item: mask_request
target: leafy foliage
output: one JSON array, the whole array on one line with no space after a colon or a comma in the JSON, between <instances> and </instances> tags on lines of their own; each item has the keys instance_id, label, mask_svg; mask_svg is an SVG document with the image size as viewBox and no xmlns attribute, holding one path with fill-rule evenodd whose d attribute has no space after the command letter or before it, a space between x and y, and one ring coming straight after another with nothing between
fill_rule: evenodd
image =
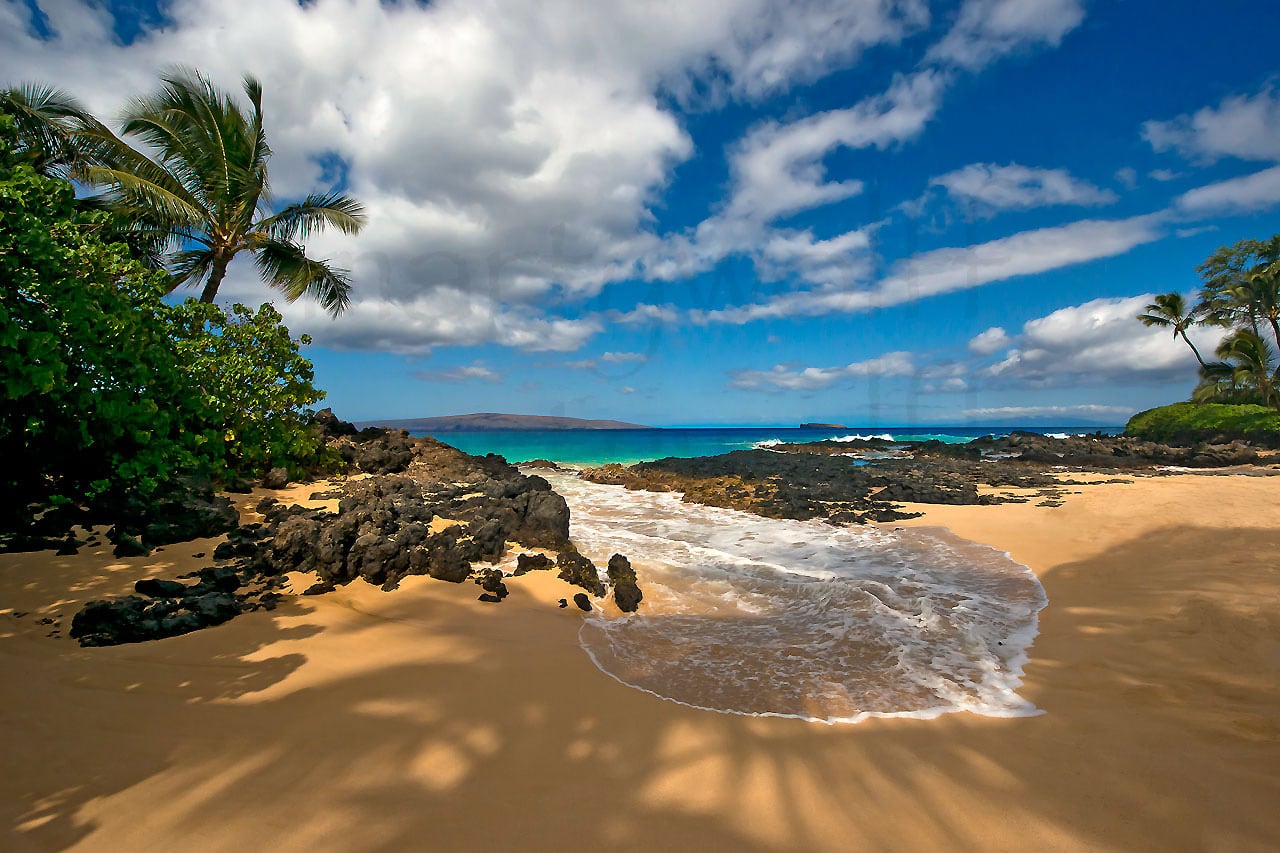
<instances>
[{"instance_id":1,"label":"leafy foliage","mask_svg":"<svg viewBox=\"0 0 1280 853\"><path fill-rule=\"evenodd\" d=\"M293 473L330 462L319 434L308 427L310 407L325 396L312 385L313 365L300 354L300 346L310 344L309 336L292 339L279 314L271 305L263 304L256 312L238 303L227 314L215 305L189 300L173 309L171 315L179 358L192 381L192 392L213 428L206 435L209 448L221 448L220 463L229 471L248 476L274 466L290 467Z\"/></svg>"},{"instance_id":2,"label":"leafy foliage","mask_svg":"<svg viewBox=\"0 0 1280 853\"><path fill-rule=\"evenodd\" d=\"M152 493L177 470L198 466L198 438L187 431L190 408L171 405L183 398L187 381L165 323L167 277L134 261L122 244L106 244L94 234L103 216L77 211L71 184L39 175L29 159L14 150L15 125L11 118L0 113L0 346L0 369L5 377L0 415L0 477L7 494L37 500L105 497L112 492Z\"/></svg>"},{"instance_id":3,"label":"leafy foliage","mask_svg":"<svg viewBox=\"0 0 1280 853\"><path fill-rule=\"evenodd\" d=\"M5 377L0 402L0 480L11 515L0 523L22 524L20 507L30 504L86 503L99 506L148 498L183 476L198 475L224 481L254 475L279 464L295 470L327 463L319 437L307 425L308 407L324 396L312 386L313 367L298 351L309 339L292 340L277 311L266 305L254 312L237 305L228 316L218 307L191 301L174 307L163 300L170 277L137 262L126 245L102 239L112 232L108 216L78 207L71 184L39 174L31 158L15 146L18 129L10 116L0 112L0 369Z\"/></svg>"},{"instance_id":4,"label":"leafy foliage","mask_svg":"<svg viewBox=\"0 0 1280 853\"><path fill-rule=\"evenodd\" d=\"M1180 293L1161 294L1136 318L1145 325L1168 328L1191 348L1200 364L1200 383L1191 396L1195 402L1256 403L1280 409L1280 364L1274 352L1280 345L1280 234L1265 240L1243 240L1215 251L1198 269L1204 281L1197 304L1189 308ZM1234 330L1217 349L1218 362L1206 362L1187 335L1187 329L1197 325L1214 325Z\"/></svg>"},{"instance_id":5,"label":"leafy foliage","mask_svg":"<svg viewBox=\"0 0 1280 853\"><path fill-rule=\"evenodd\" d=\"M1280 413L1266 406L1247 404L1234 405L1217 403L1198 404L1183 402L1141 412L1131 418L1125 428L1125 434L1156 441L1172 443L1188 443L1219 438L1231 440L1240 439L1273 446L1280 441Z\"/></svg>"}]
</instances>

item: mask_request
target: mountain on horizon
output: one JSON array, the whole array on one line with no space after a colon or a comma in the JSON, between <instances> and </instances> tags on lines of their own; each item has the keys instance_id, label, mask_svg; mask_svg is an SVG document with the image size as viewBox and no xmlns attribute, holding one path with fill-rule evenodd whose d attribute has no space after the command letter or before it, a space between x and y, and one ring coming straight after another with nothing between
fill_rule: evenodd
<instances>
[{"instance_id":1,"label":"mountain on horizon","mask_svg":"<svg viewBox=\"0 0 1280 853\"><path fill-rule=\"evenodd\" d=\"M491 413L473 413L459 415L404 419L363 421L356 425L362 427L375 426L394 429L433 433L477 431L528 431L656 429L652 427L613 420L582 419L569 417Z\"/></svg>"}]
</instances>

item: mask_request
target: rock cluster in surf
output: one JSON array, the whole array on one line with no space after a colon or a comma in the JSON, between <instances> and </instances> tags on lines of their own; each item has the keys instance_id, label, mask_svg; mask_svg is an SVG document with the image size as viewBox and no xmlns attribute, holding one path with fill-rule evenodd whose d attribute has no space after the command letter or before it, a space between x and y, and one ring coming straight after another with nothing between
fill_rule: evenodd
<instances>
[{"instance_id":1,"label":"rock cluster in surf","mask_svg":"<svg viewBox=\"0 0 1280 853\"><path fill-rule=\"evenodd\" d=\"M221 514L213 531L201 526L199 536L232 528L212 556L220 565L202 570L195 586L164 580L141 580L134 596L90 602L74 619L72 634L84 645L106 645L172 636L227 621L242 612L274 606L286 572L311 572L317 579L303 594L323 594L358 579L392 591L406 576L421 575L459 584L471 578L481 589L479 600L498 604L509 595L502 571L487 565L502 559L511 543L557 553L556 559L537 552L519 554L514 575L557 568L560 577L600 598L608 592L594 564L569 542L569 511L564 499L541 477L527 476L498 456L473 457L438 441L377 428L358 431L326 410L316 416L316 426L355 474L330 491L313 494L312 499L338 500L336 512L284 504L269 496L255 506L264 521L240 526L231 502L211 503L202 495L198 506L216 506ZM634 610L642 597L625 557L614 555L608 573L620 608ZM117 556L141 556L150 552L134 535L120 532ZM279 489L288 483L287 472L276 471L263 478Z\"/></svg>"},{"instance_id":2,"label":"rock cluster in surf","mask_svg":"<svg viewBox=\"0 0 1280 853\"><path fill-rule=\"evenodd\" d=\"M628 466L607 465L585 470L582 476L590 481L652 491L679 491L687 502L746 511L772 518L823 519L836 523L887 522L921 515L903 510L902 503L971 505L1029 501L1029 497L998 492L991 489L1037 490L1042 505L1057 506L1066 488L1088 484L1068 476L1071 471L1112 474L1157 474L1159 465L1210 468L1265 463L1257 449L1242 442L1170 446L1124 436L1089 435L1053 438L1033 433L1015 432L1005 436L980 438L966 444L947 444L939 441L895 442L883 438L776 445L766 450L743 450L710 457L670 458Z\"/></svg>"}]
</instances>

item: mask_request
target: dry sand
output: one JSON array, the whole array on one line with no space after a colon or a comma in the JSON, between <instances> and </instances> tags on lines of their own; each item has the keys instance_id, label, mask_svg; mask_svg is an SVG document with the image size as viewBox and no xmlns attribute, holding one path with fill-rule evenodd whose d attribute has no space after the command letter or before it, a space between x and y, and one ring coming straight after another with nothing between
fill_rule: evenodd
<instances>
[{"instance_id":1,"label":"dry sand","mask_svg":"<svg viewBox=\"0 0 1280 853\"><path fill-rule=\"evenodd\" d=\"M134 579L198 568L212 541L173 545L150 558L114 560L106 550L63 559L49 553L0 556L0 718L5 754L0 790L5 849L179 850L618 849L675 850L1259 850L1280 848L1280 478L1188 475L1082 488L1062 506L929 507L926 522L1009 551L1039 574L1050 596L1022 693L1046 712L1038 717L1001 720L954 713L935 720L876 720L836 727L785 719L753 719L692 710L622 686L597 671L575 642L580 616L553 603L571 590L543 572L510 581L511 597L500 606L478 603L478 588L416 578L389 595L359 582L326 597L292 599L274 613L253 613L214 629L153 643L84 650L64 636L72 614L85 599L128 592ZM54 639L38 620L56 614L64 632Z\"/></svg>"}]
</instances>

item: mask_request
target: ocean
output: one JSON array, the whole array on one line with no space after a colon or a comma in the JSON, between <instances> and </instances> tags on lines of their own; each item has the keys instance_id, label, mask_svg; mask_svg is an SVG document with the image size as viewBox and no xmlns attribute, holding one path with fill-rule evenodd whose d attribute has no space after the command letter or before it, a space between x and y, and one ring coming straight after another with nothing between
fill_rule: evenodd
<instances>
[{"instance_id":1,"label":"ocean","mask_svg":"<svg viewBox=\"0 0 1280 853\"><path fill-rule=\"evenodd\" d=\"M537 470L570 505L572 542L603 571L613 553L626 555L634 567L645 598L638 613L623 616L610 608L594 607L581 626L578 643L602 673L654 697L717 713L789 717L830 724L855 723L870 717L930 718L960 710L988 716L1029 716L1041 711L1017 694L1047 597L1034 573L1001 551L962 539L941 528L879 526L839 527L822 522L769 519L741 512L683 503L679 494L645 492L587 482L572 471ZM794 441L883 439L965 442L982 435L1009 433L1011 427L798 429L757 428L439 433L440 439L472 454L497 453L514 462L547 459L570 466L628 463L671 456L700 456ZM1039 427L1028 430L1056 436L1092 432L1080 427ZM502 568L514 569L514 553Z\"/></svg>"},{"instance_id":2,"label":"ocean","mask_svg":"<svg viewBox=\"0 0 1280 853\"><path fill-rule=\"evenodd\" d=\"M935 439L950 443L962 443L987 434L1006 434L1015 429L1054 435L1078 434L1100 430L1113 435L1123 428L1067 427L985 427L851 427L840 429L806 429L782 427L682 428L647 430L602 430L447 432L436 433L435 437L468 453L479 455L494 453L516 462L544 459L567 465L592 466L610 463L628 464L667 457L691 457L713 455L780 442L802 442L875 436L900 441Z\"/></svg>"}]
</instances>

